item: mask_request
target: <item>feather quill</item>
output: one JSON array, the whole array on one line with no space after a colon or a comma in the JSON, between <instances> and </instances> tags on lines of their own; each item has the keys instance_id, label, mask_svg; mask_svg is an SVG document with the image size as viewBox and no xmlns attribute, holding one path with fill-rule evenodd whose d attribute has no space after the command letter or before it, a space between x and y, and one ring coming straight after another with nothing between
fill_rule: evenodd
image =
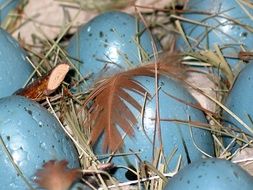
<instances>
[{"instance_id":1,"label":"feather quill","mask_svg":"<svg viewBox=\"0 0 253 190\"><path fill-rule=\"evenodd\" d=\"M91 101L92 105L89 109L88 116L88 126L90 127L91 131L90 143L93 144L103 135L104 140L103 145L103 151L116 152L123 144L122 136L117 127L118 125L129 137L134 135L133 125L137 123L137 117L133 114L125 103L126 101L133 106L137 111L141 112L142 107L134 98L129 95L126 90L135 92L143 96L146 94L150 97L150 95L140 83L133 78L137 76L145 76L154 77L156 72L160 75L166 75L176 79L181 80L185 77L185 71L180 63L180 56L166 56L157 63L151 63L123 72L117 74L100 82L89 95L85 101L83 106L88 106ZM155 68L155 64L157 64L157 71Z\"/></svg>"}]
</instances>

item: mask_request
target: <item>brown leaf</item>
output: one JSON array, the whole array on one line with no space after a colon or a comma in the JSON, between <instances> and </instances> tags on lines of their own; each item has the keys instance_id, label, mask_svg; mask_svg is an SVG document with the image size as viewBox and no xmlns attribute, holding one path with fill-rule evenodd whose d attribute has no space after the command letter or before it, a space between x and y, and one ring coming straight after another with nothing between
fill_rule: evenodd
<instances>
[{"instance_id":1,"label":"brown leaf","mask_svg":"<svg viewBox=\"0 0 253 190\"><path fill-rule=\"evenodd\" d=\"M41 187L47 190L68 190L72 183L76 180L81 177L81 172L77 169L70 169L67 167L68 161L64 160L59 161L51 160L44 164L42 169L38 170L36 174L36 178L35 182Z\"/></svg>"},{"instance_id":2,"label":"brown leaf","mask_svg":"<svg viewBox=\"0 0 253 190\"><path fill-rule=\"evenodd\" d=\"M140 112L142 108L140 104L132 97L125 91L127 90L132 91L139 94L143 96L147 93L148 97L150 97L150 95L146 90L139 82L134 79L135 76L147 76L154 77L156 72L156 67L159 74L168 75L178 79L182 79L185 72L181 67L178 56L165 57L165 58L156 64L152 63L150 64L146 64L140 67L124 72L119 73L99 83L97 87L91 92L89 96L86 100L84 104L86 106L92 101L93 103L89 110L89 126L91 129L91 134L90 141L93 145L101 135L104 135L103 150L113 152L119 149L123 144L121 135L116 125L118 125L127 135L131 136L135 135L132 126L137 123L137 117L133 114L125 103L126 101L130 104ZM168 60L170 63L167 64Z\"/></svg>"}]
</instances>

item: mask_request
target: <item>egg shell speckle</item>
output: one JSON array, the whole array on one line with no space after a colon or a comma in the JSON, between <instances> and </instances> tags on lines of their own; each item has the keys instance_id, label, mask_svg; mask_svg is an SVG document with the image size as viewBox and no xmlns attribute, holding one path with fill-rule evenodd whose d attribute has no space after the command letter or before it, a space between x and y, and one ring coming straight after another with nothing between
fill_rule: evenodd
<instances>
[{"instance_id":1,"label":"egg shell speckle","mask_svg":"<svg viewBox=\"0 0 253 190\"><path fill-rule=\"evenodd\" d=\"M55 117L37 103L20 96L11 96L0 99L0 134L5 146L15 162L27 179L33 184L32 180L33 180L36 170L41 168L44 163L50 160L60 160L64 159L68 161L70 168L79 167L78 154L72 142L65 134ZM9 190L26 190L28 188L12 164L6 153L6 149L0 143L0 181L1 187L4 187Z\"/></svg>"},{"instance_id":2,"label":"egg shell speckle","mask_svg":"<svg viewBox=\"0 0 253 190\"><path fill-rule=\"evenodd\" d=\"M9 13L11 11L17 7L17 5L22 1L20 0L0 0L0 10L1 8L0 15L0 22L1 24Z\"/></svg>"},{"instance_id":3,"label":"egg shell speckle","mask_svg":"<svg viewBox=\"0 0 253 190\"><path fill-rule=\"evenodd\" d=\"M145 29L144 25L133 16L119 11L114 11L108 12L99 15L81 27L71 40L67 48L68 53L72 60L76 66L84 77L89 77L87 81L86 80L88 86L92 84L102 77L108 76L121 70L132 67L152 59L153 57L152 37ZM158 50L161 48L157 42L157 45ZM77 61L75 61L80 59L81 63ZM145 55L140 52L145 52Z\"/></svg>"},{"instance_id":4,"label":"egg shell speckle","mask_svg":"<svg viewBox=\"0 0 253 190\"><path fill-rule=\"evenodd\" d=\"M251 176L239 166L229 161L215 158L207 159L195 162L189 165L180 171L173 177L171 179L168 183L164 190L215 190L252 190L253 184L253 177Z\"/></svg>"},{"instance_id":5,"label":"egg shell speckle","mask_svg":"<svg viewBox=\"0 0 253 190\"><path fill-rule=\"evenodd\" d=\"M188 12L183 15L186 19L201 23L202 24L195 24L185 21L181 21L182 26L186 35L188 36L188 40L192 48L190 48L181 36L177 42L177 47L183 51L186 51L191 49L196 50L214 49L214 44L219 45L225 56L231 56L235 57L238 56L239 51L242 51L241 44L247 51L251 51L253 48L253 33L244 28L252 28L253 23L252 19L248 16L238 3L237 0L189 0L186 9L192 10L193 12ZM230 65L236 73L241 69L244 65L236 59L227 58L227 60ZM246 7L248 6L243 5L246 9L252 16L253 10ZM234 19L241 24L233 22ZM210 14L202 14L205 12ZM246 24L246 27L241 26Z\"/></svg>"},{"instance_id":6,"label":"egg shell speckle","mask_svg":"<svg viewBox=\"0 0 253 190\"><path fill-rule=\"evenodd\" d=\"M16 91L21 88L22 88L29 78L29 77L32 73L33 69L26 59L26 55L25 53L21 48L16 40L10 36L7 32L0 28L0 83L0 98L2 97L11 95Z\"/></svg>"},{"instance_id":7,"label":"egg shell speckle","mask_svg":"<svg viewBox=\"0 0 253 190\"><path fill-rule=\"evenodd\" d=\"M164 156L167 157L172 154L173 150L177 149L176 153L169 163L168 168L171 170L175 168L180 155L182 156L182 167L186 166L188 163L202 158L203 154L199 151L193 143L193 139L200 149L211 155L214 153L213 147L213 143L211 135L208 131L193 127L191 128L193 136L191 138L191 132L188 124L181 124L176 122L175 120L189 121L197 121L207 125L207 122L203 112L190 106L178 101L167 95L167 93L188 103L196 103L196 102L184 87L182 87L180 83L166 77L159 77L159 85L161 88L159 92L160 119L171 119L171 121L161 121L161 130L164 152ZM150 162L152 161L153 144L158 149L160 145L160 141L157 134L155 143L153 141L155 126L154 120L155 116L156 101L154 96L155 94L155 78L141 76L135 78L140 84L144 86L151 95L152 99L147 101L145 107L143 128L141 122L141 115L133 107L128 104L127 105L137 118L139 122L134 126L133 126L135 134L133 138L128 136L124 138L124 152L131 153L136 152L141 159ZM137 158L134 154L127 156L119 156L113 157L111 161L116 165L134 166L135 168ZM121 181L126 181L131 178L126 178L127 170L122 168L119 168L114 175ZM102 146L103 141L101 137L98 142L94 147L94 152L98 155L103 155ZM135 98L140 105L144 105L144 98L141 96L133 92L129 92L130 95ZM124 133L122 130L118 128L122 133L122 137Z\"/></svg>"}]
</instances>

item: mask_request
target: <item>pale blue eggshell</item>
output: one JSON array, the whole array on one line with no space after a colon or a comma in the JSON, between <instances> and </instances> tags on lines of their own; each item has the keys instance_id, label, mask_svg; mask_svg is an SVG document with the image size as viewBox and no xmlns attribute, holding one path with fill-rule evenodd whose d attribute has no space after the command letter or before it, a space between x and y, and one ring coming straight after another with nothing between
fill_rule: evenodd
<instances>
[{"instance_id":1,"label":"pale blue eggshell","mask_svg":"<svg viewBox=\"0 0 253 190\"><path fill-rule=\"evenodd\" d=\"M5 145L0 144L0 187L10 190L24 190L29 189L12 164L4 147L6 147L16 165L18 166L23 174L32 185L34 187L33 181L36 170L41 168L44 163L50 160L61 160L66 159L69 163L69 167L72 168L80 167L79 165L78 154L72 142L65 134L55 117L37 103L20 96L12 96L8 97L0 98L0 135Z\"/></svg>"},{"instance_id":2,"label":"pale blue eggshell","mask_svg":"<svg viewBox=\"0 0 253 190\"><path fill-rule=\"evenodd\" d=\"M252 63L245 66L245 67L239 74L235 81L233 86L225 100L225 106L237 116L253 130L252 120L253 116L253 107L252 109L253 101L253 65ZM252 138L253 134L253 133L248 130L229 114L227 112L223 111L223 118L225 125L234 128L237 132L238 130L240 131L251 135ZM227 146L232 139L230 138L225 138L226 140L225 142Z\"/></svg>"},{"instance_id":3,"label":"pale blue eggshell","mask_svg":"<svg viewBox=\"0 0 253 190\"><path fill-rule=\"evenodd\" d=\"M0 22L1 24L9 13L11 11L17 7L19 3L20 5L21 1L22 0L0 0Z\"/></svg>"},{"instance_id":4,"label":"pale blue eggshell","mask_svg":"<svg viewBox=\"0 0 253 190\"><path fill-rule=\"evenodd\" d=\"M8 96L12 94L19 89L23 87L29 78L29 77L32 73L33 69L29 62L26 60L26 56L25 52L21 48L16 40L10 36L7 32L0 28L0 98L6 96Z\"/></svg>"},{"instance_id":5,"label":"pale blue eggshell","mask_svg":"<svg viewBox=\"0 0 253 190\"><path fill-rule=\"evenodd\" d=\"M187 10L189 9L196 12L191 13L187 13L183 14L185 18L211 27L202 26L184 21L181 21L184 30L186 35L188 36L188 40L193 50L197 50L214 49L214 44L219 45L225 56L238 56L238 53L243 50L240 46L242 46L248 51L252 51L253 47L253 34L249 30L245 29L250 26L252 30L253 22L252 20L239 5L236 0L190 0L186 8ZM245 64L239 63L238 59L227 58L227 61L235 72L238 72ZM191 49L187 44L182 37L179 37L177 43L177 47L183 51L187 51ZM253 9L246 8L249 13L253 15ZM241 23L241 25L232 21L235 20ZM204 14L204 12L208 13L210 14Z\"/></svg>"},{"instance_id":6,"label":"pale blue eggshell","mask_svg":"<svg viewBox=\"0 0 253 190\"><path fill-rule=\"evenodd\" d=\"M80 28L72 38L67 48L67 51L71 59L80 72L84 77L88 77L86 89L95 82L102 77L108 76L115 73L140 64L146 61L150 61L154 56L152 44L152 38L149 32L145 28L143 23L133 16L119 11L114 11L101 14L97 16ZM140 56L143 49L147 56ZM160 50L160 45L156 43L158 50Z\"/></svg>"},{"instance_id":7,"label":"pale blue eggshell","mask_svg":"<svg viewBox=\"0 0 253 190\"><path fill-rule=\"evenodd\" d=\"M253 177L251 176L239 166L229 161L215 158L210 159L206 159L199 161L193 163L184 168L180 171L174 176L170 179L164 190L212 190L252 190L253 182Z\"/></svg>"},{"instance_id":8,"label":"pale blue eggshell","mask_svg":"<svg viewBox=\"0 0 253 190\"><path fill-rule=\"evenodd\" d=\"M169 94L186 102L195 104L196 102L186 89L178 82L166 77L160 77L159 81L159 85L161 88L159 91L159 96L160 118L173 120L171 121L161 121L161 132L164 151L164 155L167 159L169 155L171 155L174 149L178 149L169 164L167 169L171 170L174 169L181 154L182 157L182 167L186 166L188 163L202 158L203 154L197 149L193 142L193 139L199 148L208 154L213 155L214 151L212 138L209 131L192 127L192 132L193 138L191 136L190 128L188 124L180 124L174 121L177 120L190 121L196 121L207 125L207 121L203 112L188 105L174 99L166 94ZM156 140L153 141L155 125L154 123L156 103L155 98L151 98L145 106L144 121L143 125L145 130L145 134L141 122L141 116L134 108L129 105L128 106L138 119L138 123L133 127L135 134L133 138L125 137L124 142L124 152L128 153L137 152L139 157L144 161L152 162L153 144L157 149L160 145L160 141L158 136L156 134ZM114 156L111 161L116 165L133 166L135 167L138 160L134 154L129 156ZM140 84L144 86L153 97L155 93L155 78L141 76L135 78ZM114 176L121 181L125 181L129 180L125 177L127 170L125 169L119 168L116 172ZM98 155L103 155L102 146L103 141L101 137L98 142L94 147L94 152ZM133 92L128 93L133 97L142 105L144 105L144 98L141 96Z\"/></svg>"}]
</instances>

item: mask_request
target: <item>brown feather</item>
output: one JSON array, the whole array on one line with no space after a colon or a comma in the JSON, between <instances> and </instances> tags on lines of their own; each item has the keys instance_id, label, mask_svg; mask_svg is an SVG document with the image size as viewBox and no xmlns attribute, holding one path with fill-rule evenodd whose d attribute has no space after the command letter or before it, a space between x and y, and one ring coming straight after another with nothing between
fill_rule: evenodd
<instances>
[{"instance_id":1,"label":"brown feather","mask_svg":"<svg viewBox=\"0 0 253 190\"><path fill-rule=\"evenodd\" d=\"M92 100L93 103L89 110L89 120L88 124L91 129L91 133L90 142L93 144L103 135L104 140L103 145L103 150L113 152L121 148L123 142L122 136L118 130L117 126L121 128L127 135L132 136L134 135L133 125L137 123L137 118L131 111L123 101L130 103L137 111L141 112L142 106L132 97L128 94L126 90L135 92L142 96L146 94L149 99L150 95L142 85L138 81L134 80L134 77L139 76L147 76L154 77L156 72L162 75L166 75L181 80L184 78L185 71L180 63L179 56L169 56L171 57L166 57L161 60L155 65L154 63L146 64L140 67L119 73L111 77L100 82L94 89L87 98L84 104L86 107Z\"/></svg>"},{"instance_id":2,"label":"brown feather","mask_svg":"<svg viewBox=\"0 0 253 190\"><path fill-rule=\"evenodd\" d=\"M67 167L68 161L64 160L59 161L51 160L49 161L43 165L43 169L38 170L36 174L36 178L35 182L42 188L48 190L68 190L73 182L79 178L81 177L81 173L79 169L70 169Z\"/></svg>"}]
</instances>

